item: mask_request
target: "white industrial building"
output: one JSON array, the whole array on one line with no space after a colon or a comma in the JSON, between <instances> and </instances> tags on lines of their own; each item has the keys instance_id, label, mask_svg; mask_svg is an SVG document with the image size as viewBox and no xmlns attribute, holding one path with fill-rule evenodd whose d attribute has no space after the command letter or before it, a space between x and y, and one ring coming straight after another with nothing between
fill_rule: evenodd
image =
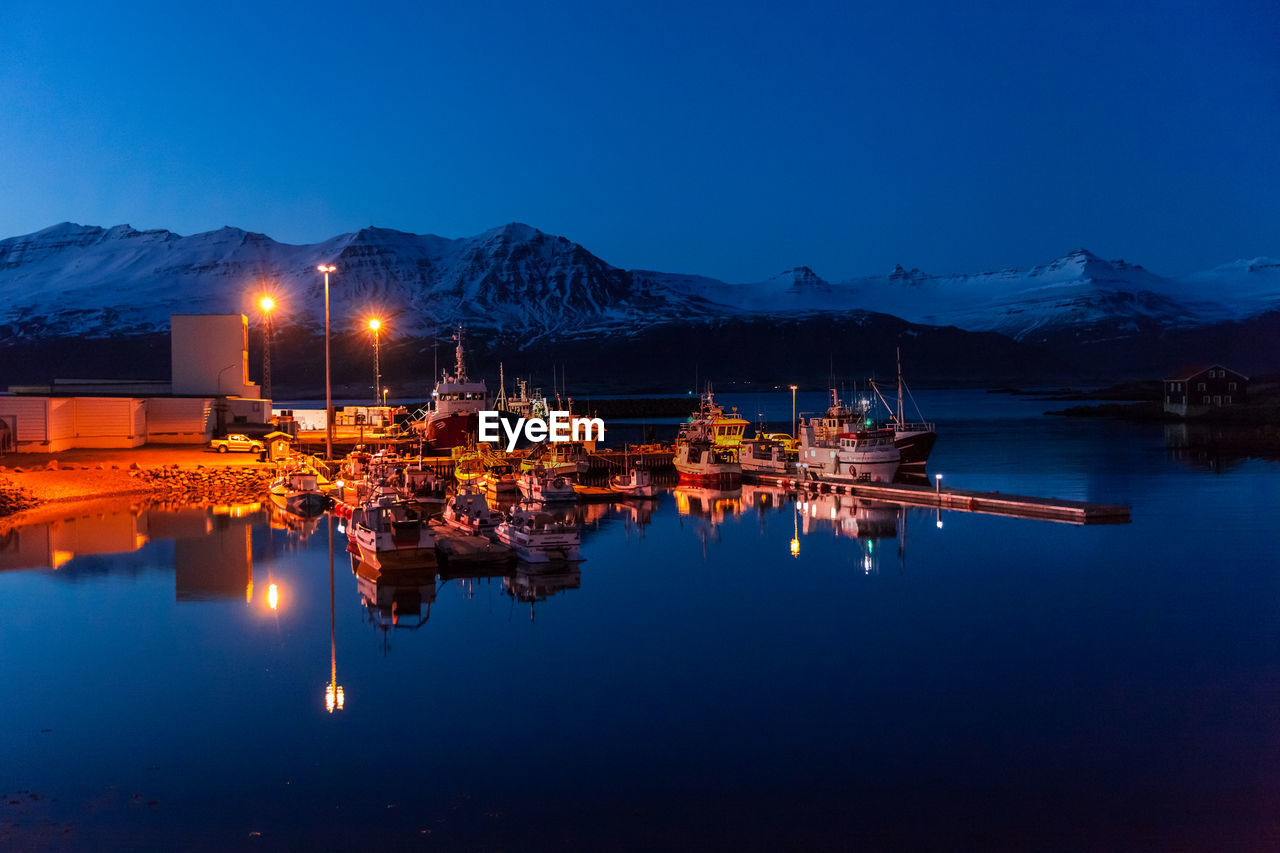
<instances>
[{"instance_id":1,"label":"white industrial building","mask_svg":"<svg viewBox=\"0 0 1280 853\"><path fill-rule=\"evenodd\" d=\"M0 394L0 452L55 452L75 448L127 448L149 443L206 443L214 434L236 429L237 425L267 423L271 413L270 401L261 399L258 385L249 382L247 318L242 314L223 315L173 315L171 319L171 381L55 380L49 387L11 387L9 394Z\"/></svg>"}]
</instances>

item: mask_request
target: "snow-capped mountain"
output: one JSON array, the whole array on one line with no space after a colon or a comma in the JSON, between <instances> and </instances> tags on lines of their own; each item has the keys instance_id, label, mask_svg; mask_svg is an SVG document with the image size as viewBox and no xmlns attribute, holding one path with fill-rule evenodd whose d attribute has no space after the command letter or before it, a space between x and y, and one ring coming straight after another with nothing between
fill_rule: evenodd
<instances>
[{"instance_id":1,"label":"snow-capped mountain","mask_svg":"<svg viewBox=\"0 0 1280 853\"><path fill-rule=\"evenodd\" d=\"M729 318L802 317L868 311L892 315L915 323L999 333L1025 341L1096 341L1253 316L1280 307L1280 262L1264 258L1236 262L1175 281L1124 261L1106 261L1081 248L1043 266L964 275L931 275L899 265L887 274L829 282L807 267L798 267L757 283L731 284L706 277L617 268L570 240L515 223L459 240L371 227L311 245L290 245L232 227L184 237L165 230L139 231L125 225L105 228L64 223L32 234L0 241L0 335L43 337L124 335L166 329L170 313L245 311L252 316L254 298L265 289L274 292L282 307L280 322L316 326L323 316L322 279L314 269L319 262L337 265L330 292L335 328L356 328L363 317L377 312L401 335L435 334L461 321L488 335L528 343L542 338L627 333L666 324Z\"/></svg>"},{"instance_id":2,"label":"snow-capped mountain","mask_svg":"<svg viewBox=\"0 0 1280 853\"><path fill-rule=\"evenodd\" d=\"M525 339L547 335L583 334L707 315L718 310L693 293L674 292L602 261L578 244L516 223L457 240L371 227L312 245L283 245L264 235L231 228L183 237L168 231L139 231L127 226L103 228L65 223L29 235L0 241L0 324L23 336L114 335L166 329L170 313L254 311L253 302L264 291L274 292L288 323L316 324L323 318L323 282L315 267L321 262L337 265L330 292L335 327L354 326L374 312L389 320L399 334L438 332L459 322Z\"/></svg>"}]
</instances>

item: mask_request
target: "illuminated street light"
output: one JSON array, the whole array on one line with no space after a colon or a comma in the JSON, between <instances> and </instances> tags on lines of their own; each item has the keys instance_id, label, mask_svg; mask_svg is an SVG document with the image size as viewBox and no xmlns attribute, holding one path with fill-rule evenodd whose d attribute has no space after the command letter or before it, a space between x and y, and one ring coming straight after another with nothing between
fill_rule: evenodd
<instances>
[{"instance_id":1,"label":"illuminated street light","mask_svg":"<svg viewBox=\"0 0 1280 853\"><path fill-rule=\"evenodd\" d=\"M378 390L381 385L379 348L379 342L381 323L380 319L376 318L372 318L367 321L368 329L373 333L375 362L375 369L374 400L375 406L378 404L379 398Z\"/></svg>"},{"instance_id":2,"label":"illuminated street light","mask_svg":"<svg viewBox=\"0 0 1280 853\"><path fill-rule=\"evenodd\" d=\"M940 485L943 474L935 474L936 488L936 492L940 494Z\"/></svg>"},{"instance_id":3,"label":"illuminated street light","mask_svg":"<svg viewBox=\"0 0 1280 853\"><path fill-rule=\"evenodd\" d=\"M389 392L389 388L384 387L382 390L382 400L383 406L387 406L387 400Z\"/></svg>"},{"instance_id":4,"label":"illuminated street light","mask_svg":"<svg viewBox=\"0 0 1280 853\"><path fill-rule=\"evenodd\" d=\"M273 317L272 312L276 306L275 300L270 295L262 295L257 304L263 316L264 328L263 355L263 383L262 394L264 399L272 400L271 357L271 351L273 339Z\"/></svg>"},{"instance_id":5,"label":"illuminated street light","mask_svg":"<svg viewBox=\"0 0 1280 853\"><path fill-rule=\"evenodd\" d=\"M325 399L326 421L326 461L332 460L332 433L333 435L330 357L330 310L329 287L329 274L336 271L336 266L320 264L316 270L324 275L324 304L325 326Z\"/></svg>"}]
</instances>

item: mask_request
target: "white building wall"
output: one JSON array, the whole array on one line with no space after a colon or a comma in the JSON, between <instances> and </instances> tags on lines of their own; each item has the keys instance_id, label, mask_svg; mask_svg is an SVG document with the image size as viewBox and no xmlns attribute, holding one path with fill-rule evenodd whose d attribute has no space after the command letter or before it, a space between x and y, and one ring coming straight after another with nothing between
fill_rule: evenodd
<instances>
[{"instance_id":1,"label":"white building wall","mask_svg":"<svg viewBox=\"0 0 1280 853\"><path fill-rule=\"evenodd\" d=\"M145 428L141 421L142 401L134 398L99 398L79 397L70 399L74 404L75 434L73 447L137 447L145 442Z\"/></svg>"},{"instance_id":2,"label":"white building wall","mask_svg":"<svg viewBox=\"0 0 1280 853\"><path fill-rule=\"evenodd\" d=\"M243 314L203 315L171 315L171 346L172 394L183 395L260 397L259 387L249 381L247 318Z\"/></svg>"},{"instance_id":3,"label":"white building wall","mask_svg":"<svg viewBox=\"0 0 1280 853\"><path fill-rule=\"evenodd\" d=\"M203 444L212 437L212 398L191 398L153 398L146 401L146 427L147 441L162 443L188 443Z\"/></svg>"},{"instance_id":4,"label":"white building wall","mask_svg":"<svg viewBox=\"0 0 1280 853\"><path fill-rule=\"evenodd\" d=\"M47 452L47 423L49 398L41 397L0 396L0 415L13 425L15 432L16 451L21 452Z\"/></svg>"}]
</instances>

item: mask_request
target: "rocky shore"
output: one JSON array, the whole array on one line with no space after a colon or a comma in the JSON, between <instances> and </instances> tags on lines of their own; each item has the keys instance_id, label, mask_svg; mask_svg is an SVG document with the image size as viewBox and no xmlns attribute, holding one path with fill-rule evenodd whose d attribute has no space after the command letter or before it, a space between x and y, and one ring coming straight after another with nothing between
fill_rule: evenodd
<instances>
[{"instance_id":1,"label":"rocky shore","mask_svg":"<svg viewBox=\"0 0 1280 853\"><path fill-rule=\"evenodd\" d=\"M131 450L73 451L56 455L10 455L0 461L0 515L10 524L21 520L17 516L44 505L124 496L142 496L173 503L232 503L256 499L264 495L275 468L247 457L205 453L201 447L160 447Z\"/></svg>"}]
</instances>

